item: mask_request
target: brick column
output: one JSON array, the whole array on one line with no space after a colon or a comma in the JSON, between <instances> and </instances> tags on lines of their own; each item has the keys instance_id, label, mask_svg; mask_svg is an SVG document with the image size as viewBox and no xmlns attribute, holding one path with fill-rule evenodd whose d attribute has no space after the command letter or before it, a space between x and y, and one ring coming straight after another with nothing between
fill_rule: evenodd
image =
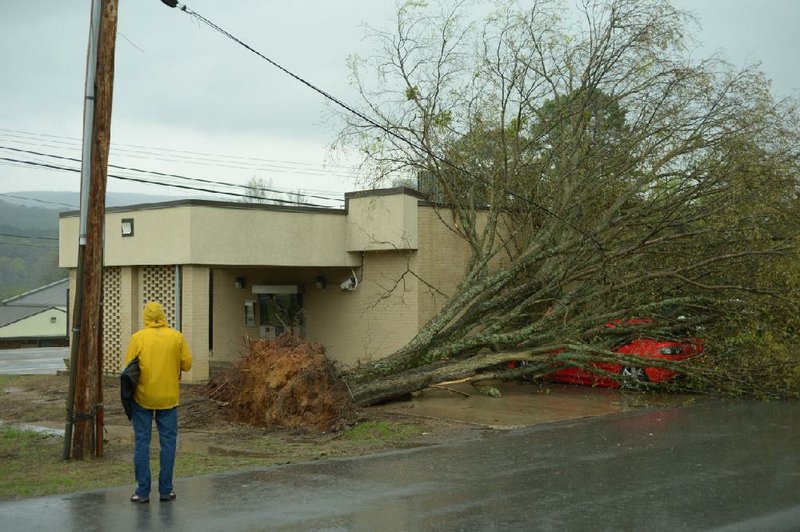
<instances>
[{"instance_id":1,"label":"brick column","mask_svg":"<svg viewBox=\"0 0 800 532\"><path fill-rule=\"evenodd\" d=\"M208 347L209 323L209 282L210 268L203 266L183 265L182 270L182 330L193 356L193 367L191 371L185 374L183 378L185 382L201 382L207 380L209 376L209 351Z\"/></svg>"},{"instance_id":2,"label":"brick column","mask_svg":"<svg viewBox=\"0 0 800 532\"><path fill-rule=\"evenodd\" d=\"M131 335L139 330L143 325L141 321L141 297L139 287L139 273L137 267L122 267L120 274L119 314L120 320L120 345L121 367L125 367L122 363L126 354L130 340Z\"/></svg>"}]
</instances>

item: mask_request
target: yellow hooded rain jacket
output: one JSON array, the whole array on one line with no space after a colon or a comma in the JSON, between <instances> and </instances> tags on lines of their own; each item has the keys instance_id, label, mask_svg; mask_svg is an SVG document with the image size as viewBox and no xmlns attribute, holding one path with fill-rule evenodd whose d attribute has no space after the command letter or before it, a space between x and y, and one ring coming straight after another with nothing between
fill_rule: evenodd
<instances>
[{"instance_id":1,"label":"yellow hooded rain jacket","mask_svg":"<svg viewBox=\"0 0 800 532\"><path fill-rule=\"evenodd\" d=\"M135 358L139 356L140 374L138 384L134 393L134 400L143 408L156 410L169 409L179 405L179 380L181 371L188 371L192 366L192 356L182 333L167 326L166 316L161 305L156 302L148 302L144 308L144 328L132 335L125 361L125 365Z\"/></svg>"}]
</instances>

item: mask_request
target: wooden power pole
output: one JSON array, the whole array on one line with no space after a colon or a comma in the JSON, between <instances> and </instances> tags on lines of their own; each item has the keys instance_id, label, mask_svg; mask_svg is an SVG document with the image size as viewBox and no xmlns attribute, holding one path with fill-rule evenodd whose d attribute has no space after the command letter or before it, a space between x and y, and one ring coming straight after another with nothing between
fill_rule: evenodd
<instances>
[{"instance_id":1,"label":"wooden power pole","mask_svg":"<svg viewBox=\"0 0 800 532\"><path fill-rule=\"evenodd\" d=\"M93 449L98 456L102 455L103 414L102 397L102 329L103 247L105 204L113 89L115 46L118 10L118 0L94 0L101 2L101 11L94 92L94 116L91 141L91 165L86 210L86 237L83 252L83 273L78 275L82 302L81 312L74 315L74 319L79 321L77 364L69 370L75 373L74 397L72 459L83 460L87 451Z\"/></svg>"}]
</instances>

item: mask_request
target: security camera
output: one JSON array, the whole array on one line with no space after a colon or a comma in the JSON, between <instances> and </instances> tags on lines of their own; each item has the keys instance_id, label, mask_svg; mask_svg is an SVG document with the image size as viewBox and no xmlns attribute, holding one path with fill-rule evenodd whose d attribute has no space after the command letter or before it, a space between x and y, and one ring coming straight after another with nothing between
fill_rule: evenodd
<instances>
[{"instance_id":1,"label":"security camera","mask_svg":"<svg viewBox=\"0 0 800 532\"><path fill-rule=\"evenodd\" d=\"M349 277L339 285L342 290L353 290L355 286L355 281L353 277Z\"/></svg>"}]
</instances>

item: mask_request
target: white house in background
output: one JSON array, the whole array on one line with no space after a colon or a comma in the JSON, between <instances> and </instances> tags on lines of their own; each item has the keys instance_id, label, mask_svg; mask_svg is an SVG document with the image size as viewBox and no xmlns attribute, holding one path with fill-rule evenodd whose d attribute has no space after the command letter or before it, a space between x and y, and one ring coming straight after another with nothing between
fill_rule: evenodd
<instances>
[{"instance_id":1,"label":"white house in background","mask_svg":"<svg viewBox=\"0 0 800 532\"><path fill-rule=\"evenodd\" d=\"M68 314L67 307L69 279L64 279L19 295L0 301L0 347L14 347L26 345L66 345L68 338Z\"/></svg>"}]
</instances>

